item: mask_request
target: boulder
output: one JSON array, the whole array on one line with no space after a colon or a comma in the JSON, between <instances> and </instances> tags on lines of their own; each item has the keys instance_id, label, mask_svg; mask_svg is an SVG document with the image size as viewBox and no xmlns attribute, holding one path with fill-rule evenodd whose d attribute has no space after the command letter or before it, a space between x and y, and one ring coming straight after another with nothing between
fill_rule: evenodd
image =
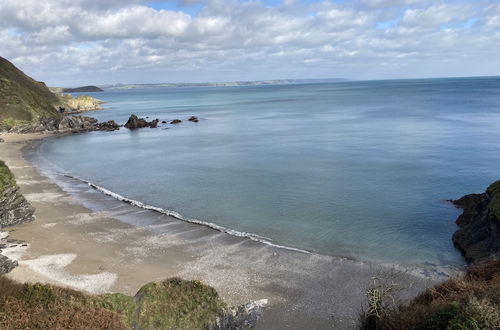
<instances>
[{"instance_id":1,"label":"boulder","mask_svg":"<svg viewBox=\"0 0 500 330\"><path fill-rule=\"evenodd\" d=\"M194 116L192 116L187 120L193 122L198 122L199 121L198 117Z\"/></svg>"},{"instance_id":2,"label":"boulder","mask_svg":"<svg viewBox=\"0 0 500 330\"><path fill-rule=\"evenodd\" d=\"M163 120L162 123L162 124L166 124L168 122Z\"/></svg>"},{"instance_id":3,"label":"boulder","mask_svg":"<svg viewBox=\"0 0 500 330\"><path fill-rule=\"evenodd\" d=\"M171 121L170 124L177 124L182 122L183 121L179 119L175 119Z\"/></svg>"}]
</instances>

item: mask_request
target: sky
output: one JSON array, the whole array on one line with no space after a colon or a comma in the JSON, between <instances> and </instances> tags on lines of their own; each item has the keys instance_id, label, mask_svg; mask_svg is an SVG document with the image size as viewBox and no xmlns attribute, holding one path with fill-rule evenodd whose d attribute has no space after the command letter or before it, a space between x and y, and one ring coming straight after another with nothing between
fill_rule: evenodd
<instances>
[{"instance_id":1,"label":"sky","mask_svg":"<svg viewBox=\"0 0 500 330\"><path fill-rule=\"evenodd\" d=\"M180 0L174 1L109 0L0 0L0 56L7 58L29 75L52 86L74 86L90 84L183 82L203 82L311 78L382 79L500 75L500 0L216 0Z\"/></svg>"}]
</instances>

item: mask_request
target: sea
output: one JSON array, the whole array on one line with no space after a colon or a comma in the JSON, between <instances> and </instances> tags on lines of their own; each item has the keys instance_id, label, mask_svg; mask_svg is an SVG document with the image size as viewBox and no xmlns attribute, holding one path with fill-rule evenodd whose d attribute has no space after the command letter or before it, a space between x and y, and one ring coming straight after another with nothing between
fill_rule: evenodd
<instances>
[{"instance_id":1,"label":"sea","mask_svg":"<svg viewBox=\"0 0 500 330\"><path fill-rule=\"evenodd\" d=\"M113 120L124 125L131 114L160 120L160 127L131 130L122 127L119 131L76 134L47 140L39 146L35 163L62 174L88 182L112 197L132 201L139 207L151 208L174 216L181 220L207 224L219 230L276 245L315 253L348 257L363 260L411 265L431 265L459 267L465 263L450 238L457 228L455 220L460 213L448 200L457 199L465 194L483 192L489 184L500 178L500 77L407 80L353 81L331 83L227 87L180 87L129 89L110 89L91 95L106 102L103 110L87 114L102 121ZM190 116L198 116L199 122L187 121ZM176 125L168 123L175 118L183 122Z\"/></svg>"}]
</instances>

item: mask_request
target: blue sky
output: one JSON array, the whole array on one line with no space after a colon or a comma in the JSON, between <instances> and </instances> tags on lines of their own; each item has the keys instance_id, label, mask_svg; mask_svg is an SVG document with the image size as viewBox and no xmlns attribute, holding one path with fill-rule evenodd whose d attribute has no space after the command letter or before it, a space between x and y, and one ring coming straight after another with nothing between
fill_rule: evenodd
<instances>
[{"instance_id":1,"label":"blue sky","mask_svg":"<svg viewBox=\"0 0 500 330\"><path fill-rule=\"evenodd\" d=\"M12 61L29 74L52 85L70 86L85 84L224 81L298 78L317 78L378 79L500 75L500 1L486 0L250 0L190 0L168 1L118 0L0 0L0 55Z\"/></svg>"}]
</instances>

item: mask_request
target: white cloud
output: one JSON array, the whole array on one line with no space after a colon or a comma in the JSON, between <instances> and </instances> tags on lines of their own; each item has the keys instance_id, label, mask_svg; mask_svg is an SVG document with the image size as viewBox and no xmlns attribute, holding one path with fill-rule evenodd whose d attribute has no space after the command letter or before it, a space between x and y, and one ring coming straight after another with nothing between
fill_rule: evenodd
<instances>
[{"instance_id":1,"label":"white cloud","mask_svg":"<svg viewBox=\"0 0 500 330\"><path fill-rule=\"evenodd\" d=\"M107 0L103 1L79 0L0 0L0 55L12 60L26 71L34 74L51 84L74 84L75 78L90 83L104 83L127 79L135 82L158 81L175 81L262 79L289 77L321 77L372 78L453 75L484 74L490 62L490 74L500 74L491 70L500 67L500 47L498 31L500 24L500 6L491 0L473 1L427 0L359 0L340 3L326 1L308 4L297 0L288 0L273 8L258 1L214 0L201 1L183 0L176 6L174 2L169 3L174 10L159 10L148 7L145 0ZM200 5L199 12L190 12L182 6L194 4ZM464 23L470 20L478 22L469 26Z\"/></svg>"}]
</instances>

